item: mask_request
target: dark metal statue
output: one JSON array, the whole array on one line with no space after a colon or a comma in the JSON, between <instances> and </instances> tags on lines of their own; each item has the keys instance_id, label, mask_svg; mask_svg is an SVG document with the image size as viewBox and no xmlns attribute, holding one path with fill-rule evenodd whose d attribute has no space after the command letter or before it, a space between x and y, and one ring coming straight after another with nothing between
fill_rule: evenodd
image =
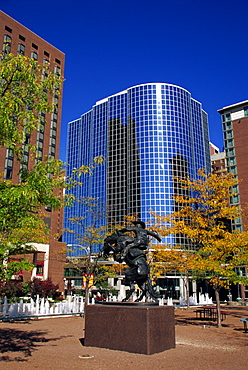
<instances>
[{"instance_id":1,"label":"dark metal statue","mask_svg":"<svg viewBox=\"0 0 248 370\"><path fill-rule=\"evenodd\" d=\"M158 241L162 241L157 233L147 230L144 222L140 221L133 221L134 227L127 227L119 231L118 230L104 240L104 246L102 249L102 253L107 257L111 253L113 253L114 260L118 262L125 262L129 267L125 272L125 277L124 284L130 287L126 297L123 301L127 301L135 290L135 284L138 285L142 292L140 296L136 299L136 303L142 300L144 296L148 299L150 298L156 302L158 302L159 295L154 291L149 276L149 269L144 251L148 248L149 240L149 236L155 237ZM135 235L134 237L129 234L132 231Z\"/></svg>"}]
</instances>

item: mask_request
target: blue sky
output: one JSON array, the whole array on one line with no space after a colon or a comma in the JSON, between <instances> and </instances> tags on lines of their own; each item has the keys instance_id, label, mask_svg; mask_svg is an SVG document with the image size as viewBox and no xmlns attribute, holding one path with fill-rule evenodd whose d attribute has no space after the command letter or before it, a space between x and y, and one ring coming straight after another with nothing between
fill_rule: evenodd
<instances>
[{"instance_id":1,"label":"blue sky","mask_svg":"<svg viewBox=\"0 0 248 370\"><path fill-rule=\"evenodd\" d=\"M65 161L67 123L89 110L96 101L137 84L151 82L162 82L176 84L190 91L193 98L201 102L209 117L210 138L213 143L223 149L221 118L217 110L225 106L248 99L247 87L248 77L248 49L247 45L248 33L247 20L248 0L240 0L104 0L0 0L0 9L62 51L66 54L65 76L60 158Z\"/></svg>"}]
</instances>

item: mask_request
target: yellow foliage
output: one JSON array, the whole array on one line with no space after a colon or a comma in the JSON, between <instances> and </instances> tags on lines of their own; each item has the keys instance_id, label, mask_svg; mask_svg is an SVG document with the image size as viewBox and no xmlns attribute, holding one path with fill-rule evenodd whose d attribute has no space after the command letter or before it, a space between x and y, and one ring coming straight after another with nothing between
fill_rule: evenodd
<instances>
[{"instance_id":1,"label":"yellow foliage","mask_svg":"<svg viewBox=\"0 0 248 370\"><path fill-rule=\"evenodd\" d=\"M226 286L232 281L238 281L237 275L234 267L248 265L248 232L243 232L237 231L231 232L227 228L226 219L230 222L240 216L241 211L239 207L229 203L230 196L235 194L233 188L240 182L231 174L225 174L221 175L211 174L206 174L200 169L198 180L182 179L176 179L183 189L187 189L188 196L175 196L174 200L177 205L177 210L171 214L164 216L152 213L155 219L155 225L154 230L163 237L173 234L176 235L182 235L191 244L177 246L159 245L154 248L153 257L153 269L155 275L163 272L176 270L184 275L194 274L208 277L215 287Z\"/></svg>"}]
</instances>

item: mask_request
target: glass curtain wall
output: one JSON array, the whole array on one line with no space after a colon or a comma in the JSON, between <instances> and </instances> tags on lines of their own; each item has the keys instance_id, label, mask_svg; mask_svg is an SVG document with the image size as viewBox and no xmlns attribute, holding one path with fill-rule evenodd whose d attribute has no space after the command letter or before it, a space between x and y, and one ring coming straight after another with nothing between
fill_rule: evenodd
<instances>
[{"instance_id":1,"label":"glass curtain wall","mask_svg":"<svg viewBox=\"0 0 248 370\"><path fill-rule=\"evenodd\" d=\"M164 215L171 213L180 206L174 202L173 195L182 194L183 190L173 177L186 177L197 178L198 168L204 168L207 173L211 171L210 161L208 127L207 115L202 109L202 104L193 99L188 91L176 85L157 83L137 85L96 103L90 112L83 115L81 119L70 123L68 139L67 160L71 168L92 162L93 158L98 155L103 155L106 160L104 165L97 167L94 175L83 179L84 185L78 190L81 195L86 196L98 197L104 202L108 214L107 221L113 223L122 221L124 216L128 214L137 214L146 224L152 221L151 210L159 214ZM169 243L187 243L179 237L169 236L165 242ZM65 224L72 211L67 210L65 214ZM81 207L77 212L85 212Z\"/></svg>"}]
</instances>

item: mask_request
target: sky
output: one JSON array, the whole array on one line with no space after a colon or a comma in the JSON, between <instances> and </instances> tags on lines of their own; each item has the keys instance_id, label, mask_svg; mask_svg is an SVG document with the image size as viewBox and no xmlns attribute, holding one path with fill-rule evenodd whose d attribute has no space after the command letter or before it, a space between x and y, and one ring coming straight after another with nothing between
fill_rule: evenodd
<instances>
[{"instance_id":1,"label":"sky","mask_svg":"<svg viewBox=\"0 0 248 370\"><path fill-rule=\"evenodd\" d=\"M182 87L189 91L193 98L201 102L204 110L208 113L209 121L210 140L222 150L223 144L221 117L217 110L248 99L247 83L248 79L248 49L247 45L248 35L247 17L248 0L69 0L0 0L0 9L66 54L60 157L65 162L67 124L89 110L99 100L138 84L153 82L171 83Z\"/></svg>"}]
</instances>

